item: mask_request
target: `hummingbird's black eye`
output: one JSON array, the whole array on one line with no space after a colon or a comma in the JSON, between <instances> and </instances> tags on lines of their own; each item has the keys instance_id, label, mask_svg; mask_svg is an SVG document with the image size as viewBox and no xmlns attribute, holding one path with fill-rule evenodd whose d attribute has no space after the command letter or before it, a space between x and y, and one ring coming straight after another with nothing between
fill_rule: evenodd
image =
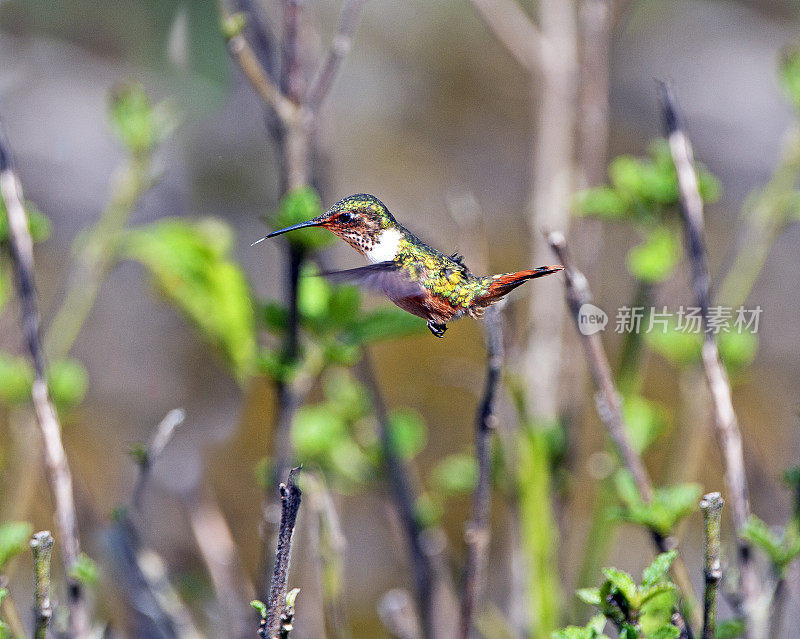
<instances>
[{"instance_id":1,"label":"hummingbird's black eye","mask_svg":"<svg viewBox=\"0 0 800 639\"><path fill-rule=\"evenodd\" d=\"M353 217L351 213L346 211L339 215L338 222L343 223L347 223L351 221Z\"/></svg>"}]
</instances>

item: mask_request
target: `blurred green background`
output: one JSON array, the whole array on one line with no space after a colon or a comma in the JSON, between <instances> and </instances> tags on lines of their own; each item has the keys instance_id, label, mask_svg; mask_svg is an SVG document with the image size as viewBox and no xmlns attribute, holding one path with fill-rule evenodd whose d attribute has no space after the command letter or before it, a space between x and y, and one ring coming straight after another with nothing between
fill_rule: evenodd
<instances>
[{"instance_id":1,"label":"blurred green background","mask_svg":"<svg viewBox=\"0 0 800 639\"><path fill-rule=\"evenodd\" d=\"M228 239L219 229L202 227L241 266L258 297L281 298L283 245L273 241L249 247L267 229L262 218L278 209L276 158L258 101L225 52L214 1L7 1L0 3L0 112L15 152L27 196L53 223L49 239L37 246L38 280L45 326L66 289L72 241L105 209L114 172L126 156L106 117L111 89L126 79L142 82L155 102L167 99L181 122L151 158L162 177L132 210L131 225L146 225L168 216L223 219L236 233ZM473 244L447 209L452 199L472 195L487 217L487 260L492 273L530 267L524 218L532 105L538 101L537 89L485 29L466 2L443 0L394 3L374 0L367 5L350 55L325 107L321 131L325 171L324 207L356 191L374 193L414 232L444 252L469 252ZM228 521L249 577L258 583L261 491L254 471L269 449L275 410L271 384L260 378L239 385L223 361L149 285L141 263L126 261L111 271L71 352L89 374L86 399L64 415L65 440L74 473L84 547L103 566L110 551L105 535L110 510L127 499L137 471L126 454L133 442L144 441L168 409L184 406L188 419L156 467L146 510L146 541L162 554L185 592L201 601L208 588L183 504L211 490ZM719 179L722 194L707 210L712 272L719 273L736 238L736 220L744 198L770 177L795 114L778 81L779 50L797 39L800 20L795 2L669 1L633 2L612 35L609 159L622 153L643 156L661 127L652 77L670 79L678 94L699 159ZM754 512L770 524L786 521L792 506L779 480L783 469L797 463L800 342L798 224L780 234L746 304L763 307L756 360L735 375L735 401L743 431ZM454 325L442 341L424 331L371 347L388 405L417 410L428 424L427 443L416 459L425 476L444 457L467 450L483 374L484 347L479 325L466 319ZM346 542L343 596L356 636L381 636L375 603L382 592L409 582L404 548L378 482L371 490L336 496ZM589 400L575 418L570 489L575 511L563 524L560 560L569 590L573 582L593 503L593 486L602 470L603 438ZM720 460L714 444L688 478L671 466L666 450L682 444L670 438L684 393L674 367L652 353L641 393L659 405L667 431L646 457L656 482L698 481L706 491L723 488ZM607 225L598 257L588 275L598 305L611 315L632 298L636 284L626 269L626 252L640 241L631 226ZM26 484L4 481L0 501L5 518L30 518L38 529L50 524L46 481L35 477ZM611 551L608 564L639 571L650 557L646 533L632 528ZM447 501L442 524L458 557L469 499L460 495ZM686 271L682 267L655 292L655 306L692 304ZM320 26L318 50L325 48L339 12L338 2L307 2L313 21ZM697 586L701 582L699 517L683 530L685 552ZM15 311L0 316L0 348L16 355L24 354ZM104 571L99 603L110 617L124 615L113 572ZM491 600L503 602L511 567L496 561L489 575ZM325 263L343 268L360 265L360 258L343 244L326 248ZM299 615L295 637L318 637L320 620ZM501 557L514 534L497 525L491 551ZM24 432L18 412L3 409L3 433ZM300 570L296 583L307 593L316 588L313 570ZM800 621L796 577L786 628ZM604 339L614 362L621 348L621 338L608 329ZM525 288L512 297L508 315L524 313ZM298 565L310 547L301 530L296 551ZM561 282L548 282L556 305L563 305ZM4 459L6 478L25 461ZM511 401L503 399L500 419L512 420ZM274 19L276 7L266 2L265 15ZM573 391L591 393L585 379Z\"/></svg>"}]
</instances>

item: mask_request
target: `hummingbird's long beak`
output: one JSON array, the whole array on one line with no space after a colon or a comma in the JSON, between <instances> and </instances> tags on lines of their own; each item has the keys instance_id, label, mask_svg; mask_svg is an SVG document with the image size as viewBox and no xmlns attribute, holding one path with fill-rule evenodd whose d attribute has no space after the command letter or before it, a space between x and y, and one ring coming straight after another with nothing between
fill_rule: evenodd
<instances>
[{"instance_id":1,"label":"hummingbird's long beak","mask_svg":"<svg viewBox=\"0 0 800 639\"><path fill-rule=\"evenodd\" d=\"M253 246L265 240L287 232L303 228L310 227L319 226L324 223L324 219L318 217L311 220L293 225L274 231L254 242L251 246Z\"/></svg>"}]
</instances>

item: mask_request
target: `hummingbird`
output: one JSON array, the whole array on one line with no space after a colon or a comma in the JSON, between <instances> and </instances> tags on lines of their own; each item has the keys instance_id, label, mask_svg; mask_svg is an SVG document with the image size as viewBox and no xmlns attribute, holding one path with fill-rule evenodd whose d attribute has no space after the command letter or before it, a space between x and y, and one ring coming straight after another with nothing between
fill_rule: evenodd
<instances>
[{"instance_id":1,"label":"hummingbird","mask_svg":"<svg viewBox=\"0 0 800 639\"><path fill-rule=\"evenodd\" d=\"M446 255L424 243L398 222L378 198L369 194L357 194L342 199L324 213L310 220L274 231L255 243L295 230L308 227L325 228L344 240L371 263L366 266L323 274L336 281L349 282L384 293L398 307L426 320L428 328L435 337L443 337L449 322L463 316L480 317L484 309L504 298L508 293L528 280L548 275L563 270L561 265L544 266L529 270L485 276L475 275L468 269L462 256L458 254Z\"/></svg>"}]
</instances>

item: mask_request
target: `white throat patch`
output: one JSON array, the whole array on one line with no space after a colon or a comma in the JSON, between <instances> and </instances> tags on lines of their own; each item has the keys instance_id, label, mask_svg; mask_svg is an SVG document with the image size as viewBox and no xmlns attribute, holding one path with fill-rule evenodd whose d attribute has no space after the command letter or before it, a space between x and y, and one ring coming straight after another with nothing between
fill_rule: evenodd
<instances>
[{"instance_id":1,"label":"white throat patch","mask_svg":"<svg viewBox=\"0 0 800 639\"><path fill-rule=\"evenodd\" d=\"M394 260L399 252L400 241L402 237L402 233L396 229L385 229L376 236L371 248L364 253L371 263L375 263Z\"/></svg>"}]
</instances>

